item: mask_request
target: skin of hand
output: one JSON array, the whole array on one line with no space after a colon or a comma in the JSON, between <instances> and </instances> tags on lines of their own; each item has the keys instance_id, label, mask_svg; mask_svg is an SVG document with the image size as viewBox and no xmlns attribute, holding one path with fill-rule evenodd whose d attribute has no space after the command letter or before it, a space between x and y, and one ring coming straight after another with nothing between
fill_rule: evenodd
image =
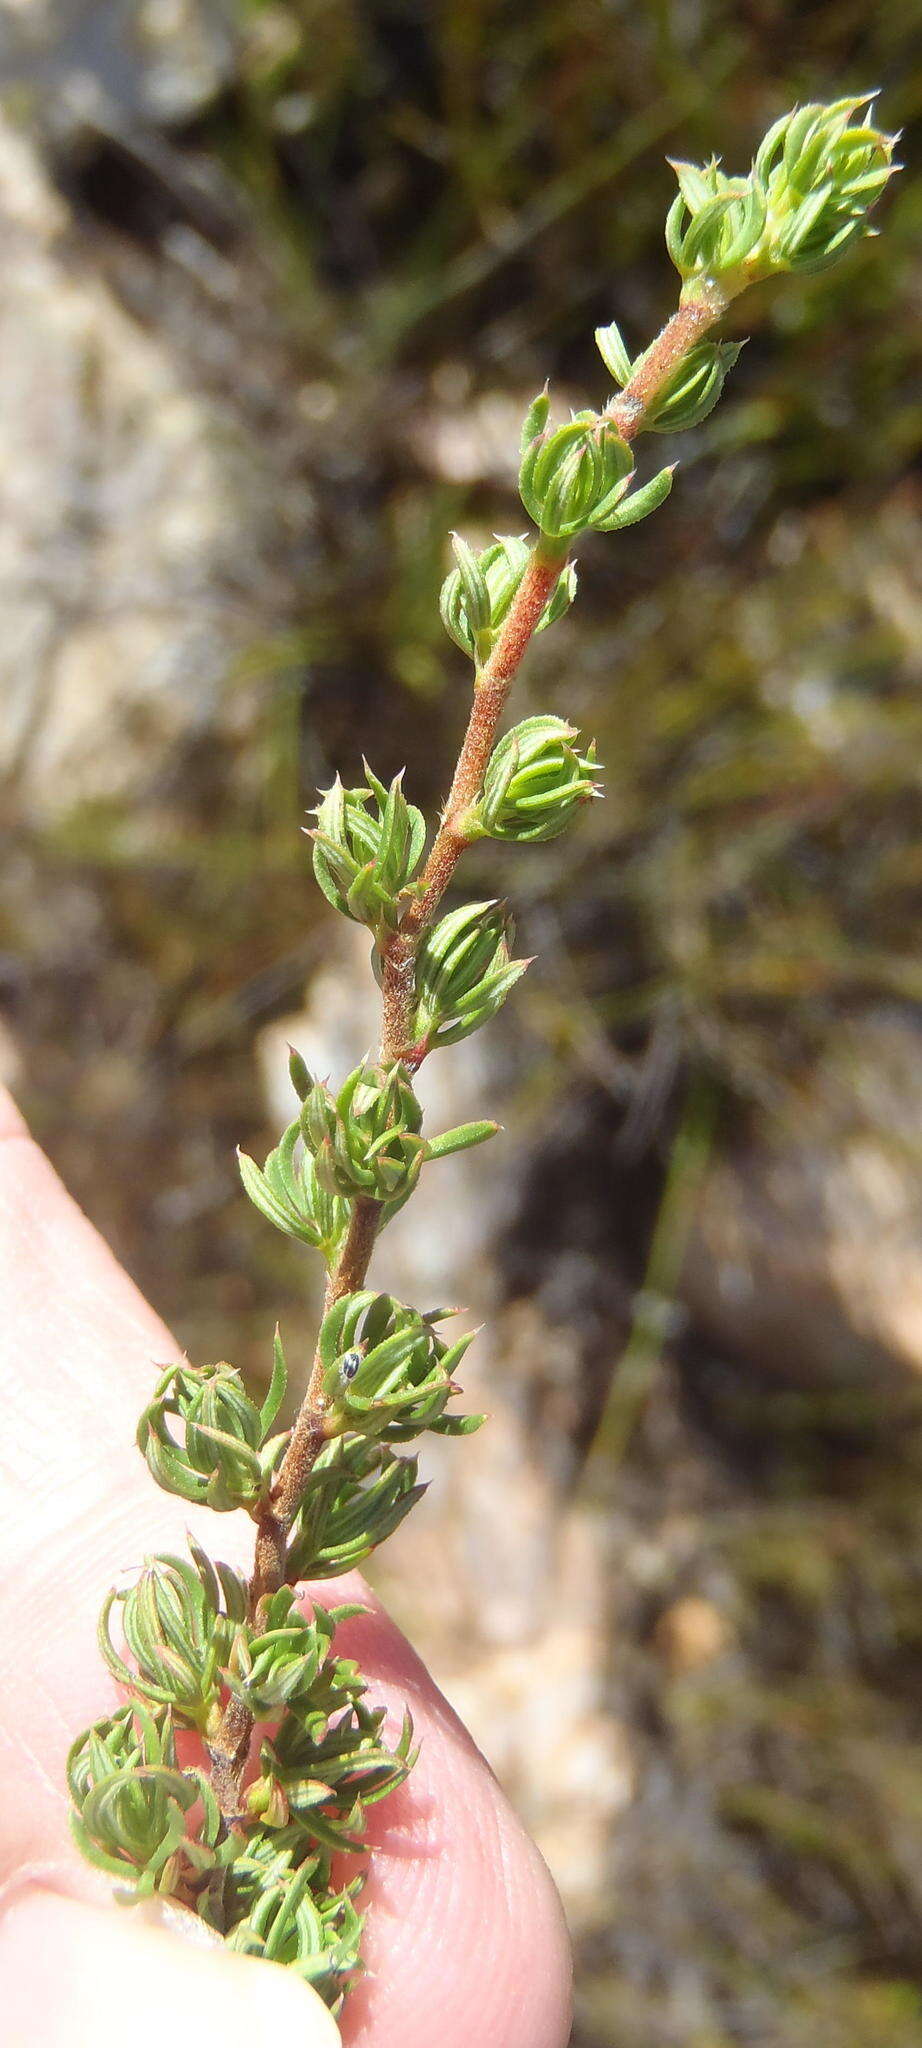
<instances>
[{"instance_id":1,"label":"skin of hand","mask_svg":"<svg viewBox=\"0 0 922 2048\"><path fill-rule=\"evenodd\" d=\"M85 1865L70 1841L63 1761L75 1734L118 1702L94 1642L99 1605L114 1577L139 1563L146 1552L181 1548L191 1527L207 1547L245 1568L252 1551L252 1526L245 1517L204 1514L154 1487L133 1444L137 1420L158 1365L176 1356L176 1345L54 1175L10 1101L0 1093L0 1413L0 1669L0 2000L7 2048L122 2048L153 2048L167 2037L179 2048L214 2039L229 2048L284 2042L306 2048L474 2048L564 2048L570 2029L570 1951L559 1902L541 1857L518 1823L487 1765L410 1647L357 1577L321 1589L323 1599L363 1597L369 1609L340 1632L398 1726L407 1701L422 1751L408 1782L370 1813L373 1853L366 1896L365 1974L347 2000L338 2030L321 2001L288 1970L228 1953L195 1919L160 1901L127 1910L113 1906L108 1881Z\"/></svg>"}]
</instances>

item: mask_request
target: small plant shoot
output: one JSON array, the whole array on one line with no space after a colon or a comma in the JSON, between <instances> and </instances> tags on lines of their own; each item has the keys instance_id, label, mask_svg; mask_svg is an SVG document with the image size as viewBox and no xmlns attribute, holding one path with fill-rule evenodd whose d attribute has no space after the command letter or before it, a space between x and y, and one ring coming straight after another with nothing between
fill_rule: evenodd
<instances>
[{"instance_id":1,"label":"small plant shoot","mask_svg":"<svg viewBox=\"0 0 922 2048\"><path fill-rule=\"evenodd\" d=\"M254 1524L253 1566L242 1576L191 1542L185 1555L155 1555L104 1600L98 1642L122 1702L74 1740L67 1768L77 1845L125 1896L164 1895L194 1912L235 1950L286 1965L318 1988L335 2011L360 1968L366 1814L413 1769L412 1725L390 1742L355 1664L337 1653L336 1625L350 1609L298 1596L302 1579L331 1579L363 1563L420 1499L416 1451L427 1432L461 1437L480 1426L460 1397L468 1335L455 1336L443 1312L398 1301L386 1290L386 1245L376 1286L368 1270L389 1222L448 1154L487 1142L498 1128L489 1118L439 1133L427 1131L413 1081L422 1062L490 1023L525 971L506 902L446 897L468 846L492 839L529 848L575 830L600 791L594 743L562 715L547 713L504 724L510 693L533 634L550 631L576 598L576 553L584 533L617 536L661 507L674 485L673 467L637 466L634 445L641 436L693 429L718 403L741 346L714 334L726 309L754 282L826 269L870 232L869 214L892 174L894 140L876 127L867 98L800 107L773 124L745 176L679 162L665 243L680 280L678 306L657 338L639 350L612 322L595 334L605 380L599 402L564 418L545 390L523 420L519 493L533 531L477 549L455 534L440 604L446 632L470 662L471 708L450 791L432 831L397 777L387 786L359 760L319 798L310 829L314 878L334 911L368 928L383 1008L378 1052L330 1085L291 1055L292 1120L263 1164L240 1155L243 1189L264 1219L324 1263L327 1288L314 1356L292 1426L277 1428L289 1377L282 1336L275 1337L268 1394L260 1401L230 1363L162 1369L138 1424L137 1443L158 1486L217 1515L243 1511Z\"/></svg>"}]
</instances>

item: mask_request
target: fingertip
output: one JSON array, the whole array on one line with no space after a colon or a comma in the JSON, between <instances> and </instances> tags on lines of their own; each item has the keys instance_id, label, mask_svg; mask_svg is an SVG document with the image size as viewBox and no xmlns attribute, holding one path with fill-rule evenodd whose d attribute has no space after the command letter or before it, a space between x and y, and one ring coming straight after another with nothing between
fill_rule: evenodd
<instances>
[{"instance_id":1,"label":"fingertip","mask_svg":"<svg viewBox=\"0 0 922 2048\"><path fill-rule=\"evenodd\" d=\"M134 2048L160 2048L167 2038L173 2048L201 2048L202 2041L219 2040L224 2048L273 2048L281 2040L297 2042L299 2048L342 2048L338 2027L319 1996L292 1971L275 1964L232 1954L221 1941L202 1943L203 1925L174 1906L159 1911L102 1909L53 1892L36 1889L16 1897L0 1924L0 1980L3 1986L5 2048L73 2048L92 2043L94 2048L123 2048L127 2038ZM187 1939L182 1919L188 1918L193 1939Z\"/></svg>"},{"instance_id":2,"label":"fingertip","mask_svg":"<svg viewBox=\"0 0 922 2048\"><path fill-rule=\"evenodd\" d=\"M369 1910L363 1945L364 1973L347 2000L341 2025L346 2048L378 2048L382 2042L398 2041L406 2048L495 2048L566 2048L572 2021L570 1944L560 1900L544 1861L522 1827L486 1761L413 1650L371 1596L366 1614L343 1625L337 1645L359 1661L368 1679L371 1698L387 1705L395 1728L407 1704L413 1718L419 1758L407 1780L369 1813L370 1866L361 1906Z\"/></svg>"},{"instance_id":3,"label":"fingertip","mask_svg":"<svg viewBox=\"0 0 922 2048\"><path fill-rule=\"evenodd\" d=\"M0 1139L16 1136L28 1136L28 1130L24 1119L8 1090L0 1083Z\"/></svg>"}]
</instances>

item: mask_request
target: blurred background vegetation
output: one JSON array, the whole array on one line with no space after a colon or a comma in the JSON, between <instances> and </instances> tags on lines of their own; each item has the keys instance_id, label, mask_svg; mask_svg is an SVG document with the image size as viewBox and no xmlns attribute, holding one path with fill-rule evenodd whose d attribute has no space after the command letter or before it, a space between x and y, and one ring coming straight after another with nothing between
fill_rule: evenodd
<instances>
[{"instance_id":1,"label":"blurred background vegetation","mask_svg":"<svg viewBox=\"0 0 922 2048\"><path fill-rule=\"evenodd\" d=\"M882 211L881 232L833 275L766 288L733 309L733 333L752 335L713 419L682 443L677 490L649 525L582 549L580 603L531 656L520 704L565 712L598 737L608 795L581 833L534 855L472 859L469 881L510 890L534 967L515 1019L493 1027L477 1102L499 1095L512 1136L499 1207L476 1269L511 1358L517 1456L533 1465L542 1514L594 1559L589 1648L571 1643L576 1682L592 1692L575 1767L587 1832L560 1836L544 1782L570 1744L565 1690L541 1771L517 1758L506 1639L466 1657L414 1608L412 1543L393 1595L509 1778L563 1883L579 1952L578 2048L909 2047L922 2041L922 1566L919 841L920 185L906 174ZM615 316L639 348L671 309L675 285L661 241L672 154L746 164L763 127L793 101L877 86L908 163L921 94L919 0L872 9L849 0L531 0L250 0L53 0L0 12L6 417L0 435L9 631L0 721L2 1065L64 1177L190 1352L262 1370L271 1318L308 1340L299 1256L242 1209L232 1147L264 1145L277 1121L276 1031L330 969L332 938L299 831L314 788L368 756L432 808L445 789L463 715L465 669L437 619L447 531L519 530L513 464L522 407L547 376L566 403L605 395L591 330ZM512 1645L530 1699L545 1681L540 1632Z\"/></svg>"}]
</instances>

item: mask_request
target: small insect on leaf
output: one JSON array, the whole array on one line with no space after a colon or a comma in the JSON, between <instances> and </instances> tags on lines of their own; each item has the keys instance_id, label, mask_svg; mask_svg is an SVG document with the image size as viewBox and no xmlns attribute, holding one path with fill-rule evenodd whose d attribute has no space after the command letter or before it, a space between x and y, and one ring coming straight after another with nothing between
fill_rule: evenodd
<instances>
[{"instance_id":1,"label":"small insect on leaf","mask_svg":"<svg viewBox=\"0 0 922 2048\"><path fill-rule=\"evenodd\" d=\"M362 1353L355 1348L344 1355L340 1365L341 1378L346 1382L350 1382L356 1378L362 1362Z\"/></svg>"}]
</instances>

